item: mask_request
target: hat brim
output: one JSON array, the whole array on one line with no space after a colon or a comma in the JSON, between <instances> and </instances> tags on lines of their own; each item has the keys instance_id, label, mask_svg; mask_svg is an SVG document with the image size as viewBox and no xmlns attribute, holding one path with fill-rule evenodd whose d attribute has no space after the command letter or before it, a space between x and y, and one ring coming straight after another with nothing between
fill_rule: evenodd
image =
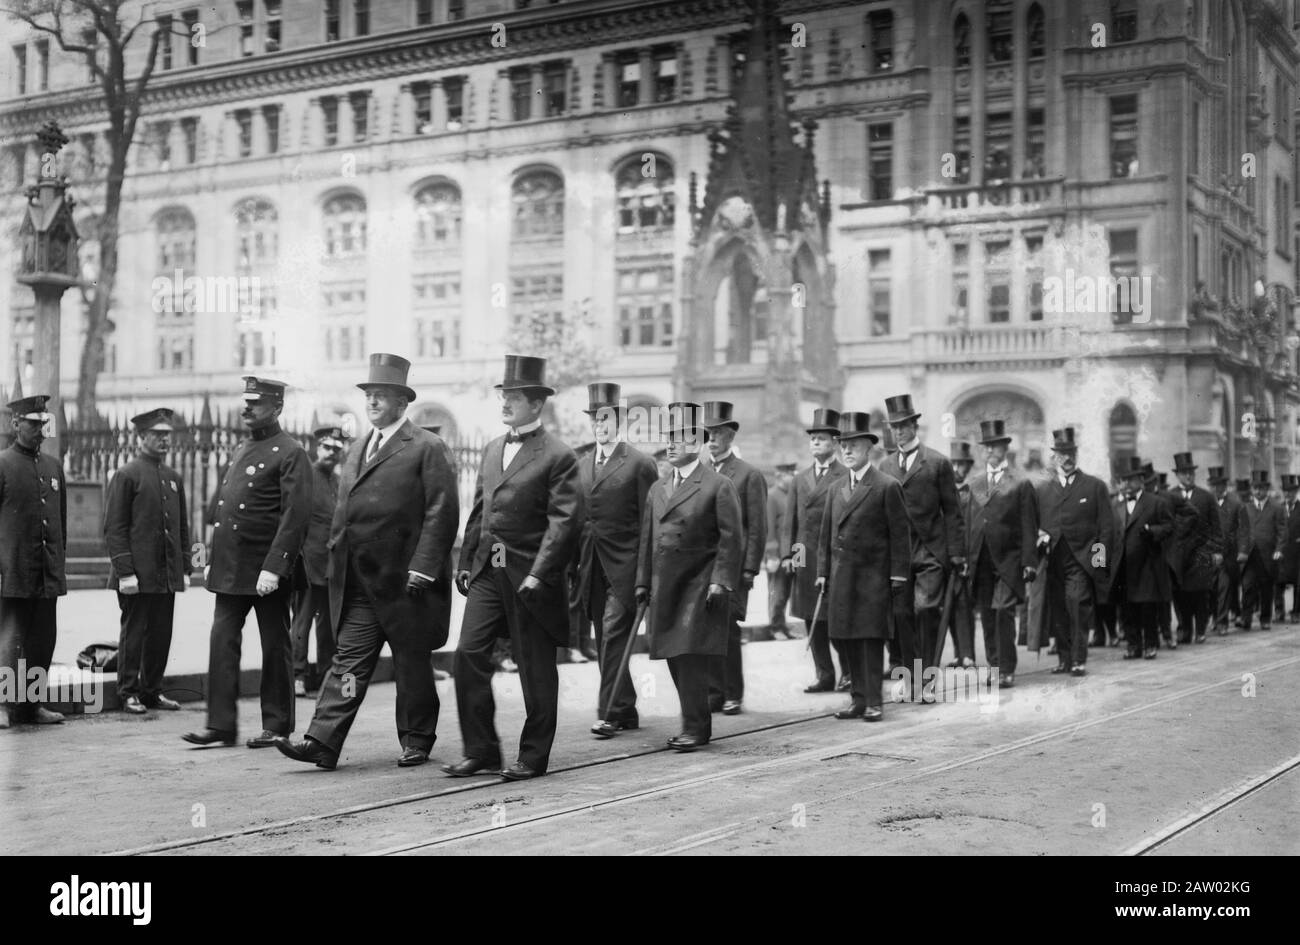
<instances>
[{"instance_id":1,"label":"hat brim","mask_svg":"<svg viewBox=\"0 0 1300 945\"><path fill-rule=\"evenodd\" d=\"M1012 441L1012 437L1008 436L1000 436L979 440L980 445L985 446L989 446L1004 443L1008 444Z\"/></svg>"},{"instance_id":2,"label":"hat brim","mask_svg":"<svg viewBox=\"0 0 1300 945\"><path fill-rule=\"evenodd\" d=\"M594 416L604 411L612 410L617 412L621 409L620 405L614 404L607 404L594 407L590 407L581 412L589 416Z\"/></svg>"},{"instance_id":3,"label":"hat brim","mask_svg":"<svg viewBox=\"0 0 1300 945\"><path fill-rule=\"evenodd\" d=\"M282 404L284 400L283 395L276 395L251 392L245 392L243 396L244 401L248 403L253 403L266 402L278 404Z\"/></svg>"},{"instance_id":4,"label":"hat brim","mask_svg":"<svg viewBox=\"0 0 1300 945\"><path fill-rule=\"evenodd\" d=\"M499 383L494 385L495 389L505 391L522 391L533 390L542 392L547 396L554 396L556 392L553 388L535 383L511 382L509 383Z\"/></svg>"},{"instance_id":5,"label":"hat brim","mask_svg":"<svg viewBox=\"0 0 1300 945\"><path fill-rule=\"evenodd\" d=\"M805 433L809 435L820 433L825 433L837 438L840 434L839 428L824 426L822 427L813 427L805 429Z\"/></svg>"},{"instance_id":6,"label":"hat brim","mask_svg":"<svg viewBox=\"0 0 1300 945\"><path fill-rule=\"evenodd\" d=\"M873 444L878 444L880 439L877 434L866 432L856 432L846 433L842 432L838 435L841 441L866 438L871 440Z\"/></svg>"},{"instance_id":7,"label":"hat brim","mask_svg":"<svg viewBox=\"0 0 1300 945\"><path fill-rule=\"evenodd\" d=\"M701 442L707 442L708 438L708 430L703 427L696 427L684 428L680 427L668 429L664 434L665 439L671 440L675 438L686 439L686 434L695 434L693 438L697 439Z\"/></svg>"},{"instance_id":8,"label":"hat brim","mask_svg":"<svg viewBox=\"0 0 1300 945\"><path fill-rule=\"evenodd\" d=\"M1189 472L1197 470L1199 467L1195 465L1190 466L1180 466L1174 467L1174 472Z\"/></svg>"},{"instance_id":9,"label":"hat brim","mask_svg":"<svg viewBox=\"0 0 1300 945\"><path fill-rule=\"evenodd\" d=\"M739 422L734 420L727 420L729 421L707 422L703 423L703 428L707 430L714 430L722 428L728 428L734 431L738 431L740 427Z\"/></svg>"},{"instance_id":10,"label":"hat brim","mask_svg":"<svg viewBox=\"0 0 1300 945\"><path fill-rule=\"evenodd\" d=\"M53 414L44 412L42 413L31 413L20 415L14 419L17 419L45 423L52 421L54 418Z\"/></svg>"},{"instance_id":11,"label":"hat brim","mask_svg":"<svg viewBox=\"0 0 1300 945\"><path fill-rule=\"evenodd\" d=\"M1078 453L1078 448L1077 444L1054 444L1051 449L1052 452L1061 453Z\"/></svg>"},{"instance_id":12,"label":"hat brim","mask_svg":"<svg viewBox=\"0 0 1300 945\"><path fill-rule=\"evenodd\" d=\"M887 418L886 423L888 425L894 425L899 424L920 418L923 415L920 412Z\"/></svg>"},{"instance_id":13,"label":"hat brim","mask_svg":"<svg viewBox=\"0 0 1300 945\"><path fill-rule=\"evenodd\" d=\"M949 461L951 464L964 463L973 465L976 460L972 457L950 457Z\"/></svg>"},{"instance_id":14,"label":"hat brim","mask_svg":"<svg viewBox=\"0 0 1300 945\"><path fill-rule=\"evenodd\" d=\"M364 382L356 385L361 391L368 391L372 389L381 389L394 390L400 392L409 402L416 400L416 392L409 387L403 385L372 382Z\"/></svg>"},{"instance_id":15,"label":"hat brim","mask_svg":"<svg viewBox=\"0 0 1300 945\"><path fill-rule=\"evenodd\" d=\"M152 432L176 432L177 428L169 423L164 422L154 424L147 426L138 428L138 432L142 434Z\"/></svg>"}]
</instances>

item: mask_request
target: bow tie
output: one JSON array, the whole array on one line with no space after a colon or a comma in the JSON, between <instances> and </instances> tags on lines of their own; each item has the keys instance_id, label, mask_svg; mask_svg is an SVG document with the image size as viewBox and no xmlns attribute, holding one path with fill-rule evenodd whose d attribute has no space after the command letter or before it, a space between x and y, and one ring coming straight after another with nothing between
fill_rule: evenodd
<instances>
[{"instance_id":1,"label":"bow tie","mask_svg":"<svg viewBox=\"0 0 1300 945\"><path fill-rule=\"evenodd\" d=\"M515 443L522 443L537 433L541 429L540 427L524 434L508 433L505 438L506 444Z\"/></svg>"}]
</instances>

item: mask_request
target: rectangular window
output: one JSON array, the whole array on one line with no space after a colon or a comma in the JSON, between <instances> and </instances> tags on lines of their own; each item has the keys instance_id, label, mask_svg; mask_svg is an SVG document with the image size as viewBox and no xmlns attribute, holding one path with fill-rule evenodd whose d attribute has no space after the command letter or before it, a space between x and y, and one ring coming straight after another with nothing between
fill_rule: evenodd
<instances>
[{"instance_id":1,"label":"rectangular window","mask_svg":"<svg viewBox=\"0 0 1300 945\"><path fill-rule=\"evenodd\" d=\"M532 84L530 67L520 67L510 71L509 78L511 91L512 119L516 121L528 120L531 116Z\"/></svg>"},{"instance_id":2,"label":"rectangular window","mask_svg":"<svg viewBox=\"0 0 1300 945\"><path fill-rule=\"evenodd\" d=\"M1012 174L1011 160L1013 129L1012 114L1008 112L997 112L986 115L984 177L985 183L1008 180Z\"/></svg>"},{"instance_id":3,"label":"rectangular window","mask_svg":"<svg viewBox=\"0 0 1300 945\"><path fill-rule=\"evenodd\" d=\"M1109 230L1109 266L1111 276L1117 278L1133 277L1139 275L1138 258L1138 234L1136 229ZM1115 299L1104 300L1097 299L1099 305L1109 303L1113 322L1119 324L1129 324L1132 319L1131 312L1118 310L1124 306L1114 305Z\"/></svg>"},{"instance_id":4,"label":"rectangular window","mask_svg":"<svg viewBox=\"0 0 1300 945\"><path fill-rule=\"evenodd\" d=\"M892 11L884 10L870 13L868 19L871 52L870 54L871 72L884 72L891 71L893 67L893 53L894 39Z\"/></svg>"},{"instance_id":5,"label":"rectangular window","mask_svg":"<svg viewBox=\"0 0 1300 945\"><path fill-rule=\"evenodd\" d=\"M465 4L464 0L448 0L447 7L447 20L451 22L463 20L465 15Z\"/></svg>"},{"instance_id":6,"label":"rectangular window","mask_svg":"<svg viewBox=\"0 0 1300 945\"><path fill-rule=\"evenodd\" d=\"M433 0L416 0L416 25L420 26L433 24Z\"/></svg>"},{"instance_id":7,"label":"rectangular window","mask_svg":"<svg viewBox=\"0 0 1300 945\"><path fill-rule=\"evenodd\" d=\"M266 131L267 147L268 153L274 154L279 152L280 146L280 105L268 105L263 107L262 112Z\"/></svg>"},{"instance_id":8,"label":"rectangular window","mask_svg":"<svg viewBox=\"0 0 1300 945\"><path fill-rule=\"evenodd\" d=\"M240 0L236 4L239 21L239 52L241 57L249 57L255 54L254 35L253 4L252 0Z\"/></svg>"},{"instance_id":9,"label":"rectangular window","mask_svg":"<svg viewBox=\"0 0 1300 945\"><path fill-rule=\"evenodd\" d=\"M561 61L547 64L544 71L544 92L546 112L546 116L551 117L563 115L566 110L566 98L567 64Z\"/></svg>"},{"instance_id":10,"label":"rectangular window","mask_svg":"<svg viewBox=\"0 0 1300 945\"><path fill-rule=\"evenodd\" d=\"M1201 102L1193 102L1191 117L1191 139L1188 150L1189 156L1189 174L1200 175L1201 125Z\"/></svg>"},{"instance_id":11,"label":"rectangular window","mask_svg":"<svg viewBox=\"0 0 1300 945\"><path fill-rule=\"evenodd\" d=\"M970 182L971 156L971 128L969 116L957 116L954 120L953 145L955 164L955 175L952 182L959 184L965 184Z\"/></svg>"},{"instance_id":12,"label":"rectangular window","mask_svg":"<svg viewBox=\"0 0 1300 945\"><path fill-rule=\"evenodd\" d=\"M198 10L187 10L182 12L182 21L185 27L186 61L189 66L199 65L199 43L202 39L198 34L199 14Z\"/></svg>"},{"instance_id":13,"label":"rectangular window","mask_svg":"<svg viewBox=\"0 0 1300 945\"><path fill-rule=\"evenodd\" d=\"M674 101L677 95L678 62L676 49L672 47L664 47L655 51L653 60L654 68L654 89L655 101L660 103Z\"/></svg>"},{"instance_id":14,"label":"rectangular window","mask_svg":"<svg viewBox=\"0 0 1300 945\"><path fill-rule=\"evenodd\" d=\"M238 156L242 158L250 157L252 153L252 112L246 109L236 110L234 115L238 130Z\"/></svg>"},{"instance_id":15,"label":"rectangular window","mask_svg":"<svg viewBox=\"0 0 1300 945\"><path fill-rule=\"evenodd\" d=\"M987 297L986 304L987 321L992 325L1010 322L1010 243L1005 240L985 243L985 277Z\"/></svg>"},{"instance_id":16,"label":"rectangular window","mask_svg":"<svg viewBox=\"0 0 1300 945\"><path fill-rule=\"evenodd\" d=\"M413 309L416 340L416 356L420 358L454 358L459 356L459 331L461 296L460 277L455 274L416 275L413 282Z\"/></svg>"},{"instance_id":17,"label":"rectangular window","mask_svg":"<svg viewBox=\"0 0 1300 945\"><path fill-rule=\"evenodd\" d=\"M1040 108L1030 108L1027 113L1025 166L1021 175L1025 178L1040 178L1045 176L1045 135L1044 110Z\"/></svg>"},{"instance_id":18,"label":"rectangular window","mask_svg":"<svg viewBox=\"0 0 1300 945\"><path fill-rule=\"evenodd\" d=\"M1291 212L1290 189L1288 184L1283 176L1279 175L1275 179L1275 247L1278 254L1284 256L1288 255L1291 238L1290 214Z\"/></svg>"},{"instance_id":19,"label":"rectangular window","mask_svg":"<svg viewBox=\"0 0 1300 945\"><path fill-rule=\"evenodd\" d=\"M1137 40L1138 26L1137 0L1111 0L1111 34L1110 41L1114 43L1129 42Z\"/></svg>"},{"instance_id":20,"label":"rectangular window","mask_svg":"<svg viewBox=\"0 0 1300 945\"><path fill-rule=\"evenodd\" d=\"M82 133L78 138L81 154L85 162L86 176L94 178L96 171L96 142L94 133ZM21 183L23 172L22 164L23 160L23 148L19 145L15 150L15 155L18 172L18 178L15 182L15 186Z\"/></svg>"},{"instance_id":21,"label":"rectangular window","mask_svg":"<svg viewBox=\"0 0 1300 945\"><path fill-rule=\"evenodd\" d=\"M892 178L893 144L893 132L892 123L877 123L868 126L869 149L869 176L868 199L874 201L891 200L893 191Z\"/></svg>"},{"instance_id":22,"label":"rectangular window","mask_svg":"<svg viewBox=\"0 0 1300 945\"><path fill-rule=\"evenodd\" d=\"M320 100L324 123L324 137L323 142L326 147L338 145L339 137L338 119L339 115L339 104L337 99L333 97L327 97Z\"/></svg>"},{"instance_id":23,"label":"rectangular window","mask_svg":"<svg viewBox=\"0 0 1300 945\"><path fill-rule=\"evenodd\" d=\"M27 51L25 46L15 44L12 48L16 81L16 94L24 96L27 92Z\"/></svg>"},{"instance_id":24,"label":"rectangular window","mask_svg":"<svg viewBox=\"0 0 1300 945\"><path fill-rule=\"evenodd\" d=\"M355 35L359 37L368 35L370 23L369 18L369 0L353 0L355 28Z\"/></svg>"},{"instance_id":25,"label":"rectangular window","mask_svg":"<svg viewBox=\"0 0 1300 945\"><path fill-rule=\"evenodd\" d=\"M364 283L344 283L327 286L323 291L324 315L321 321L325 337L325 356L327 362L342 363L363 360L366 356L365 339L366 289Z\"/></svg>"},{"instance_id":26,"label":"rectangular window","mask_svg":"<svg viewBox=\"0 0 1300 945\"><path fill-rule=\"evenodd\" d=\"M156 25L160 34L159 41L158 61L160 68L164 71L170 71L173 67L173 47L174 43L173 30L173 16L164 14L156 19ZM89 31L93 37L95 31Z\"/></svg>"},{"instance_id":27,"label":"rectangular window","mask_svg":"<svg viewBox=\"0 0 1300 945\"><path fill-rule=\"evenodd\" d=\"M358 144L368 140L369 117L369 93L354 93L350 98L353 120L353 141Z\"/></svg>"},{"instance_id":28,"label":"rectangular window","mask_svg":"<svg viewBox=\"0 0 1300 945\"><path fill-rule=\"evenodd\" d=\"M49 75L49 40L37 40L36 45L36 63L37 75L36 86L38 92L48 91Z\"/></svg>"},{"instance_id":29,"label":"rectangular window","mask_svg":"<svg viewBox=\"0 0 1300 945\"><path fill-rule=\"evenodd\" d=\"M1110 153L1112 178L1124 178L1136 176L1139 171L1137 142L1138 130L1138 104L1137 95L1126 95L1112 96L1109 101L1110 109Z\"/></svg>"},{"instance_id":30,"label":"rectangular window","mask_svg":"<svg viewBox=\"0 0 1300 945\"><path fill-rule=\"evenodd\" d=\"M171 122L167 121L160 121L154 124L153 133L159 165L165 170L169 168L172 157L170 144Z\"/></svg>"},{"instance_id":31,"label":"rectangular window","mask_svg":"<svg viewBox=\"0 0 1300 945\"><path fill-rule=\"evenodd\" d=\"M560 319L563 314L563 276L560 270L543 270L513 275L511 281L511 323L517 326L529 318Z\"/></svg>"},{"instance_id":32,"label":"rectangular window","mask_svg":"<svg viewBox=\"0 0 1300 945\"><path fill-rule=\"evenodd\" d=\"M868 255L868 296L870 331L872 337L888 336L891 332L891 251L887 250L869 250Z\"/></svg>"},{"instance_id":33,"label":"rectangular window","mask_svg":"<svg viewBox=\"0 0 1300 945\"><path fill-rule=\"evenodd\" d=\"M192 165L197 163L197 137L198 119L193 117L181 119L181 124L185 153L185 164Z\"/></svg>"},{"instance_id":34,"label":"rectangular window","mask_svg":"<svg viewBox=\"0 0 1300 945\"><path fill-rule=\"evenodd\" d=\"M452 130L459 130L462 125L463 116L464 80L460 77L443 79L443 91L445 98L447 121L447 129Z\"/></svg>"},{"instance_id":35,"label":"rectangular window","mask_svg":"<svg viewBox=\"0 0 1300 945\"><path fill-rule=\"evenodd\" d=\"M432 102L433 88L430 82L417 82L412 84L412 92L415 116L415 130L417 134L428 134L433 130L432 119Z\"/></svg>"},{"instance_id":36,"label":"rectangular window","mask_svg":"<svg viewBox=\"0 0 1300 945\"><path fill-rule=\"evenodd\" d=\"M949 321L952 326L966 328L969 324L969 245L965 243L954 243L952 249L953 260L952 283L952 310Z\"/></svg>"},{"instance_id":37,"label":"rectangular window","mask_svg":"<svg viewBox=\"0 0 1300 945\"><path fill-rule=\"evenodd\" d=\"M989 63L1011 62L1013 53L1014 17L1010 2L990 1L986 10L988 51L987 58Z\"/></svg>"},{"instance_id":38,"label":"rectangular window","mask_svg":"<svg viewBox=\"0 0 1300 945\"><path fill-rule=\"evenodd\" d=\"M340 11L340 0L325 0L325 37L327 43L340 40L340 26L341 22Z\"/></svg>"},{"instance_id":39,"label":"rectangular window","mask_svg":"<svg viewBox=\"0 0 1300 945\"><path fill-rule=\"evenodd\" d=\"M264 50L268 53L273 53L280 50L282 37L281 30L281 14L282 4L281 0L264 0L264 7L266 16Z\"/></svg>"},{"instance_id":40,"label":"rectangular window","mask_svg":"<svg viewBox=\"0 0 1300 945\"><path fill-rule=\"evenodd\" d=\"M1288 87L1285 76L1279 70L1274 77L1274 87L1275 133L1286 148L1291 148L1292 144L1290 140L1290 108L1294 106L1289 102Z\"/></svg>"},{"instance_id":41,"label":"rectangular window","mask_svg":"<svg viewBox=\"0 0 1300 945\"><path fill-rule=\"evenodd\" d=\"M635 52L621 54L617 62L617 102L620 107L628 107L637 105L639 101L641 70L639 55Z\"/></svg>"},{"instance_id":42,"label":"rectangular window","mask_svg":"<svg viewBox=\"0 0 1300 945\"><path fill-rule=\"evenodd\" d=\"M629 261L618 265L616 279L616 304L618 311L619 345L625 348L641 348L670 347L673 343L673 296L674 284L673 267L668 259L656 259L636 263Z\"/></svg>"},{"instance_id":43,"label":"rectangular window","mask_svg":"<svg viewBox=\"0 0 1300 945\"><path fill-rule=\"evenodd\" d=\"M1027 310L1029 322L1039 322L1043 320L1043 236L1035 235L1025 237L1026 265Z\"/></svg>"}]
</instances>

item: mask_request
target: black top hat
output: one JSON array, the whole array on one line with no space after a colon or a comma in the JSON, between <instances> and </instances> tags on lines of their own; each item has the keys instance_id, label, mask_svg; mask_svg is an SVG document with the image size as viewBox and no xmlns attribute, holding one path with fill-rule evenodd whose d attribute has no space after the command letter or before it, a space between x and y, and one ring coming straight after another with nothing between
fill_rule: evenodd
<instances>
[{"instance_id":1,"label":"black top hat","mask_svg":"<svg viewBox=\"0 0 1300 945\"><path fill-rule=\"evenodd\" d=\"M911 394L904 394L893 397L886 398L887 424L899 423L918 418L922 415L913 409Z\"/></svg>"},{"instance_id":2,"label":"black top hat","mask_svg":"<svg viewBox=\"0 0 1300 945\"><path fill-rule=\"evenodd\" d=\"M543 392L548 396L554 396L555 390L545 384L546 358L507 354L505 358L504 376L502 382L494 386L498 389L505 391L534 389Z\"/></svg>"},{"instance_id":3,"label":"black top hat","mask_svg":"<svg viewBox=\"0 0 1300 945\"><path fill-rule=\"evenodd\" d=\"M137 432L142 433L155 429L164 429L169 432L175 429L174 411L168 408L155 408L155 409L142 413L131 418L131 422L136 428Z\"/></svg>"},{"instance_id":4,"label":"black top hat","mask_svg":"<svg viewBox=\"0 0 1300 945\"><path fill-rule=\"evenodd\" d=\"M621 386L616 383L607 383L601 382L588 384L589 406L584 412L590 415L594 415L603 409L610 408L616 409L620 406L621 394Z\"/></svg>"},{"instance_id":5,"label":"black top hat","mask_svg":"<svg viewBox=\"0 0 1300 945\"><path fill-rule=\"evenodd\" d=\"M1256 470L1251 473L1251 486L1263 485L1266 486L1270 485L1270 478L1267 470Z\"/></svg>"},{"instance_id":6,"label":"black top hat","mask_svg":"<svg viewBox=\"0 0 1300 945\"><path fill-rule=\"evenodd\" d=\"M1144 477L1149 481L1155 481L1156 475L1153 465L1149 460L1140 464Z\"/></svg>"},{"instance_id":7,"label":"black top hat","mask_svg":"<svg viewBox=\"0 0 1300 945\"><path fill-rule=\"evenodd\" d=\"M1174 472L1187 471L1192 471L1198 468L1195 464L1191 452L1181 452L1174 455Z\"/></svg>"},{"instance_id":8,"label":"black top hat","mask_svg":"<svg viewBox=\"0 0 1300 945\"><path fill-rule=\"evenodd\" d=\"M341 426L324 426L318 428L313 431L313 438L319 443L324 443L327 441L333 441L341 448L347 438Z\"/></svg>"},{"instance_id":9,"label":"black top hat","mask_svg":"<svg viewBox=\"0 0 1300 945\"><path fill-rule=\"evenodd\" d=\"M1012 438L1005 433L1005 421L1001 419L980 421L981 445L987 446L999 443L1010 443Z\"/></svg>"},{"instance_id":10,"label":"black top hat","mask_svg":"<svg viewBox=\"0 0 1300 945\"><path fill-rule=\"evenodd\" d=\"M46 395L33 395L9 402L7 406L10 410L14 419L32 420L44 423L52 419L52 415L47 412L46 408L50 397Z\"/></svg>"},{"instance_id":11,"label":"black top hat","mask_svg":"<svg viewBox=\"0 0 1300 945\"><path fill-rule=\"evenodd\" d=\"M1168 474L1164 470L1155 474L1155 480L1162 490L1168 486Z\"/></svg>"},{"instance_id":12,"label":"black top hat","mask_svg":"<svg viewBox=\"0 0 1300 945\"><path fill-rule=\"evenodd\" d=\"M288 385L281 381L253 376L243 376L245 385L243 395L245 401L251 403L264 402L283 405L285 392Z\"/></svg>"},{"instance_id":13,"label":"black top hat","mask_svg":"<svg viewBox=\"0 0 1300 945\"><path fill-rule=\"evenodd\" d=\"M1289 491L1294 491L1300 488L1300 477L1294 474L1282 474L1281 479L1281 487L1284 492Z\"/></svg>"},{"instance_id":14,"label":"black top hat","mask_svg":"<svg viewBox=\"0 0 1300 945\"><path fill-rule=\"evenodd\" d=\"M809 434L818 433L827 433L838 437L840 412L829 408L819 408L814 410L812 422L805 432Z\"/></svg>"},{"instance_id":15,"label":"black top hat","mask_svg":"<svg viewBox=\"0 0 1300 945\"><path fill-rule=\"evenodd\" d=\"M734 406L731 402L717 401L710 401L703 404L704 415L702 425L706 428L728 427L733 430L739 431L739 423L732 418Z\"/></svg>"},{"instance_id":16,"label":"black top hat","mask_svg":"<svg viewBox=\"0 0 1300 945\"><path fill-rule=\"evenodd\" d=\"M1053 431L1053 443L1052 450L1055 452L1064 452L1077 451L1078 446L1075 440L1075 432L1073 427L1065 427L1065 428Z\"/></svg>"},{"instance_id":17,"label":"black top hat","mask_svg":"<svg viewBox=\"0 0 1300 945\"><path fill-rule=\"evenodd\" d=\"M668 405L668 421L665 436L670 439L676 436L692 436L702 442L706 438L700 435L704 432L703 418L704 410L702 405L690 402L673 402Z\"/></svg>"},{"instance_id":18,"label":"black top hat","mask_svg":"<svg viewBox=\"0 0 1300 945\"><path fill-rule=\"evenodd\" d=\"M778 472L791 473L795 472L797 468L797 464L792 462L786 463L777 463L774 468Z\"/></svg>"},{"instance_id":19,"label":"black top hat","mask_svg":"<svg viewBox=\"0 0 1300 945\"><path fill-rule=\"evenodd\" d=\"M961 441L953 441L950 445L950 461L954 463L961 462L965 462L974 463L974 457L972 453L972 447L969 442Z\"/></svg>"},{"instance_id":20,"label":"black top hat","mask_svg":"<svg viewBox=\"0 0 1300 945\"><path fill-rule=\"evenodd\" d=\"M1246 493L1250 491L1251 487L1251 479L1237 479L1235 482L1235 487L1236 491Z\"/></svg>"},{"instance_id":21,"label":"black top hat","mask_svg":"<svg viewBox=\"0 0 1300 945\"><path fill-rule=\"evenodd\" d=\"M1150 464L1144 464L1139 456L1128 456L1122 458L1118 468L1119 477L1125 479L1139 477L1146 478L1148 474L1147 467Z\"/></svg>"},{"instance_id":22,"label":"black top hat","mask_svg":"<svg viewBox=\"0 0 1300 945\"><path fill-rule=\"evenodd\" d=\"M421 428L436 435L440 435L442 427L441 425L425 425Z\"/></svg>"},{"instance_id":23,"label":"black top hat","mask_svg":"<svg viewBox=\"0 0 1300 945\"><path fill-rule=\"evenodd\" d=\"M364 391L374 387L394 388L403 394L409 402L416 399L416 393L407 383L410 364L408 360L394 354L382 353L373 353L369 359L369 380L355 385Z\"/></svg>"},{"instance_id":24,"label":"black top hat","mask_svg":"<svg viewBox=\"0 0 1300 945\"><path fill-rule=\"evenodd\" d=\"M862 412L845 412L840 413L839 439L844 440L868 437L874 445L879 443L879 436L870 431L870 414Z\"/></svg>"},{"instance_id":25,"label":"black top hat","mask_svg":"<svg viewBox=\"0 0 1300 945\"><path fill-rule=\"evenodd\" d=\"M1211 484L1226 483L1228 480L1224 467L1210 467L1207 469L1208 477L1208 482Z\"/></svg>"}]
</instances>

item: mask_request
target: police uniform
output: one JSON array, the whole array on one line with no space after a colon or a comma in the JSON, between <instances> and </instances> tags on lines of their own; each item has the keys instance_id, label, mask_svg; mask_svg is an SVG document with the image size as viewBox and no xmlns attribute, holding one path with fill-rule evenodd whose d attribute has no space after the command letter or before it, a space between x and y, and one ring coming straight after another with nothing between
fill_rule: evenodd
<instances>
[{"instance_id":1,"label":"police uniform","mask_svg":"<svg viewBox=\"0 0 1300 945\"><path fill-rule=\"evenodd\" d=\"M34 670L49 671L57 637L56 599L66 593L65 563L66 551L66 495L64 474L60 463L52 457L22 445L16 438L12 447L0 453L0 672L6 672L23 693L17 706L0 705L0 727L7 727L10 717L15 721L60 722L63 716L45 709L21 702ZM53 418L45 411L49 397L37 394L8 404L15 420L47 423ZM26 675L18 673L20 659L25 663Z\"/></svg>"},{"instance_id":2,"label":"police uniform","mask_svg":"<svg viewBox=\"0 0 1300 945\"><path fill-rule=\"evenodd\" d=\"M208 732L183 736L194 744L211 744L218 740L232 745L236 736L242 630L249 610L256 610L262 649L261 700L263 735L249 741L249 747L272 747L274 736L288 736L295 726L290 619L291 574L305 539L311 512L310 462L305 450L274 421L270 425L253 431L232 458L218 494L206 585L216 596L211 634L208 682ZM246 376L244 398L250 404L265 401L283 404L284 383ZM280 578L276 589L261 597L256 591L262 570Z\"/></svg>"},{"instance_id":3,"label":"police uniform","mask_svg":"<svg viewBox=\"0 0 1300 945\"><path fill-rule=\"evenodd\" d=\"M192 564L186 499L181 476L158 456L143 452L116 472L106 492L104 536L112 567L111 580L117 589L121 617L118 660L118 693L124 709L139 714L149 707L178 709L180 705L162 695L161 686L172 638L175 594L186 587ZM165 407L131 418L141 436L152 430L173 430L174 413Z\"/></svg>"}]
</instances>

